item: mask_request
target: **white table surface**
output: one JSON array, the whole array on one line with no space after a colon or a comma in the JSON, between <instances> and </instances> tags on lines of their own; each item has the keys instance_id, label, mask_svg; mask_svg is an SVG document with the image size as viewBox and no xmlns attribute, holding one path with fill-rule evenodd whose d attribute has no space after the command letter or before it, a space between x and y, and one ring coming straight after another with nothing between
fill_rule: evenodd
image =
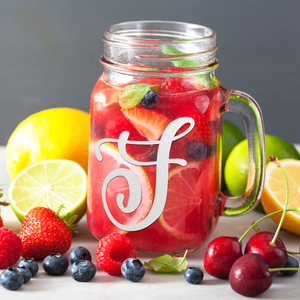
<instances>
[{"instance_id":1,"label":"white table surface","mask_svg":"<svg viewBox=\"0 0 300 300\"><path fill-rule=\"evenodd\" d=\"M207 244L214 238L221 235L227 235L240 237L251 224L263 215L257 212L252 212L240 217L233 218L221 217L217 227L211 238L201 249L187 256L189 266L199 266L204 272L204 278L201 284L197 285L188 284L184 279L183 274L159 274L147 269L144 278L138 283L129 282L121 276L116 277L110 276L102 271L97 266L97 273L91 282L81 283L73 280L68 271L63 275L56 277L47 275L43 270L41 260L39 264L40 270L36 276L16 291L9 291L0 286L0 299L20 299L25 300L40 299L44 300L51 299L82 299L86 296L90 299L143 300L150 299L173 300L182 299L186 300L199 299L244 299L246 298L234 292L231 288L228 281L214 278L207 274L203 267L203 258ZM271 288L256 298L263 299L300 299L300 272L291 277L275 276ZM73 235L73 243L71 248L81 245L89 249L92 255L92 259L95 264L95 254L98 241L89 233L85 216L79 223L78 229L79 233ZM8 207L1 207L1 214L5 226L18 234L21 225L9 205ZM10 181L5 164L5 147L0 145L0 182L5 191L3 199L7 199L7 189ZM300 237L282 230L279 235L289 251L299 251ZM268 219L260 223L261 230L275 231L277 225ZM243 247L254 232L250 233L243 241ZM295 256L300 262L300 255ZM300 152L300 144L296 147ZM139 258L143 261L151 259ZM68 251L65 256L68 257Z\"/></svg>"}]
</instances>

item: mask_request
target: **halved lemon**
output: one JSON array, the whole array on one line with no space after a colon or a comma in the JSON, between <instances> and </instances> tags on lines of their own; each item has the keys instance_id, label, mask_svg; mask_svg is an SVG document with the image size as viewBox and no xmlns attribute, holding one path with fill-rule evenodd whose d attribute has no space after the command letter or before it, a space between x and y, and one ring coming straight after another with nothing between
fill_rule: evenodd
<instances>
[{"instance_id":1,"label":"halved lemon","mask_svg":"<svg viewBox=\"0 0 300 300\"><path fill-rule=\"evenodd\" d=\"M286 193L286 186L283 174L279 167L272 163L268 163L266 170L265 185L261 199L262 204L266 213L268 214L283 209L285 205ZM288 208L300 207L300 161L293 159L284 159L279 161L284 169L286 173L289 187L289 191ZM300 235L300 212L287 212L281 227L297 235ZM278 224L281 218L281 214L277 214L271 217L274 222Z\"/></svg>"},{"instance_id":2,"label":"halved lemon","mask_svg":"<svg viewBox=\"0 0 300 300\"><path fill-rule=\"evenodd\" d=\"M8 192L9 201L13 210L20 221L23 222L24 217L30 209L39 206L48 207L56 212L59 205L64 205L60 215L63 216L70 212L77 215L76 224L82 217L86 210L87 182L87 175L84 169L77 163L69 160L55 159L38 162L31 165L24 169L11 181Z\"/></svg>"}]
</instances>

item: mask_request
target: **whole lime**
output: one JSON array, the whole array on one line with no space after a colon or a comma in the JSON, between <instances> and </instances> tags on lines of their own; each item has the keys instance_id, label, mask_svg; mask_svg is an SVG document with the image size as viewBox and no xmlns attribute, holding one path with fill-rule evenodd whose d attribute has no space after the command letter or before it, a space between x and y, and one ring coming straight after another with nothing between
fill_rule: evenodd
<instances>
[{"instance_id":1,"label":"whole lime","mask_svg":"<svg viewBox=\"0 0 300 300\"><path fill-rule=\"evenodd\" d=\"M224 120L223 122L222 143L222 191L226 188L225 184L224 175L224 170L226 161L230 153L235 146L241 142L245 138L243 134L239 128L234 124L228 120Z\"/></svg>"},{"instance_id":2,"label":"whole lime","mask_svg":"<svg viewBox=\"0 0 300 300\"><path fill-rule=\"evenodd\" d=\"M244 193L247 184L248 174L248 144L246 138L236 146L231 152L228 157L225 165L224 174L225 181L228 189L233 196L238 196ZM292 158L300 160L300 154L293 145L286 141L278 137L270 135L265 135L266 153L267 158L272 155L274 155L279 159ZM268 158L266 162L268 163Z\"/></svg>"}]
</instances>

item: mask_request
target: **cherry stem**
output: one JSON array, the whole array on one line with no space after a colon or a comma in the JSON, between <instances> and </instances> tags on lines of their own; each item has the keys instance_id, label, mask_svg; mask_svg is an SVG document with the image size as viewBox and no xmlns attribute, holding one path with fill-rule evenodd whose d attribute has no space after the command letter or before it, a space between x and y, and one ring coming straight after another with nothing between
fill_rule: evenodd
<instances>
[{"instance_id":1,"label":"cherry stem","mask_svg":"<svg viewBox=\"0 0 300 300\"><path fill-rule=\"evenodd\" d=\"M285 180L286 188L286 197L284 209L279 223L276 231L272 240L269 244L272 246L275 246L275 243L280 230L287 210L289 195L289 189L287 177L284 169L277 158L273 155L274 156L269 157L269 160L274 163L277 167L279 167L283 174Z\"/></svg>"},{"instance_id":2,"label":"cherry stem","mask_svg":"<svg viewBox=\"0 0 300 300\"><path fill-rule=\"evenodd\" d=\"M284 211L285 210L281 210L274 212L264 216L252 224L240 238L238 241L240 243L242 240L252 228L253 228L260 222L269 217L279 213L283 213ZM285 211L296 211L300 212L300 207L295 207L297 208L290 208Z\"/></svg>"},{"instance_id":3,"label":"cherry stem","mask_svg":"<svg viewBox=\"0 0 300 300\"><path fill-rule=\"evenodd\" d=\"M270 272L285 271L299 271L300 269L300 268L291 268L287 267L285 268L271 268L267 270Z\"/></svg>"},{"instance_id":4,"label":"cherry stem","mask_svg":"<svg viewBox=\"0 0 300 300\"><path fill-rule=\"evenodd\" d=\"M292 254L300 254L300 252L297 252L287 251L287 253Z\"/></svg>"}]
</instances>

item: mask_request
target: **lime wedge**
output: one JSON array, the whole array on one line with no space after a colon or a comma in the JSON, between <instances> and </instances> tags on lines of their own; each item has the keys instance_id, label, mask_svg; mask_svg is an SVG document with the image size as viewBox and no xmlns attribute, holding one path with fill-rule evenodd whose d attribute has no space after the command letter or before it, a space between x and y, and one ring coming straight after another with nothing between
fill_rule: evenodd
<instances>
[{"instance_id":1,"label":"lime wedge","mask_svg":"<svg viewBox=\"0 0 300 300\"><path fill-rule=\"evenodd\" d=\"M77 215L76 224L82 217L86 210L87 184L87 175L84 169L77 163L69 160L57 159L51 159L32 164L23 170L11 181L8 192L8 197L12 208L19 220L22 222L25 216L30 209L39 206L48 207L55 211L61 204L65 205L60 214L62 217L71 212Z\"/></svg>"}]
</instances>

